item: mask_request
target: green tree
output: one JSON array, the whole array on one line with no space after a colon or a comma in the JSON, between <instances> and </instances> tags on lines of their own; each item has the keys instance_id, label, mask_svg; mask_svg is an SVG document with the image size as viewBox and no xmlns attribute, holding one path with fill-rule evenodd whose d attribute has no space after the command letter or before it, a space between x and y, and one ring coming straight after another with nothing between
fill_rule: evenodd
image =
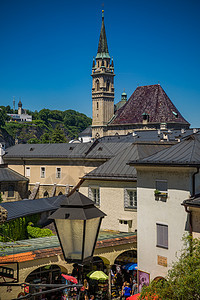
<instances>
[{"instance_id":1,"label":"green tree","mask_svg":"<svg viewBox=\"0 0 200 300\"><path fill-rule=\"evenodd\" d=\"M41 136L40 140L41 138L41 143L50 143L50 134L46 132Z\"/></svg>"},{"instance_id":2,"label":"green tree","mask_svg":"<svg viewBox=\"0 0 200 300\"><path fill-rule=\"evenodd\" d=\"M200 299L200 243L200 239L193 239L189 236L190 237L184 237L184 246L177 261L173 263L171 269L169 269L167 277L165 279L157 281L158 282L153 281L148 287L143 287L141 295L139 299L152 299L152 295L157 295L159 299L166 300L196 300Z\"/></svg>"},{"instance_id":3,"label":"green tree","mask_svg":"<svg viewBox=\"0 0 200 300\"><path fill-rule=\"evenodd\" d=\"M37 117L38 117L38 119L42 120L46 123L48 123L48 121L50 114L50 110L48 109L44 109L40 110Z\"/></svg>"},{"instance_id":4,"label":"green tree","mask_svg":"<svg viewBox=\"0 0 200 300\"><path fill-rule=\"evenodd\" d=\"M6 111L4 107L1 107L0 110L0 127L4 126L5 125L5 121L9 119L8 118Z\"/></svg>"},{"instance_id":5,"label":"green tree","mask_svg":"<svg viewBox=\"0 0 200 300\"><path fill-rule=\"evenodd\" d=\"M64 132L60 127L61 126L57 125L52 134L51 139L51 143L64 143L66 142L66 138Z\"/></svg>"}]
</instances>

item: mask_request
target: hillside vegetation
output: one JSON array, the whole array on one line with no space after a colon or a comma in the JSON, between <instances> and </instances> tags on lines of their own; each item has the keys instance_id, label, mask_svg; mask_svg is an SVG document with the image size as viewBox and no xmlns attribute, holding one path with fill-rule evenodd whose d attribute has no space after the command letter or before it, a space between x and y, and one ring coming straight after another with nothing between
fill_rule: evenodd
<instances>
[{"instance_id":1,"label":"hillside vegetation","mask_svg":"<svg viewBox=\"0 0 200 300\"><path fill-rule=\"evenodd\" d=\"M71 110L62 111L56 110L43 109L38 112L37 111L33 112L27 110L28 114L32 115L33 121L31 122L25 122L23 123L10 121L6 113L14 113L10 106L5 107L0 105L0 123L1 133L2 137L7 141L10 136L13 144L15 139L18 139L18 143L60 143L67 142L72 139L77 138L79 133L81 132L90 125L92 120L84 114ZM11 143L9 141L9 146Z\"/></svg>"}]
</instances>

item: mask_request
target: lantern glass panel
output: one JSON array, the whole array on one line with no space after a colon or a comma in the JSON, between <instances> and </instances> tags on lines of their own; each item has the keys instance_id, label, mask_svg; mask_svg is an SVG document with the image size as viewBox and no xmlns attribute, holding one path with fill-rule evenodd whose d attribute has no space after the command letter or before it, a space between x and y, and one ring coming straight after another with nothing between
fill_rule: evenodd
<instances>
[{"instance_id":1,"label":"lantern glass panel","mask_svg":"<svg viewBox=\"0 0 200 300\"><path fill-rule=\"evenodd\" d=\"M86 221L85 241L85 247L84 254L84 258L90 257L93 253L92 253L94 245L96 238L97 233L100 220L100 218L93 218L95 219L90 219Z\"/></svg>"},{"instance_id":2,"label":"lantern glass panel","mask_svg":"<svg viewBox=\"0 0 200 300\"><path fill-rule=\"evenodd\" d=\"M59 235L62 246L64 253L66 259L81 260L82 258L83 233L84 221L82 220L73 220L59 219L55 219L56 225Z\"/></svg>"}]
</instances>

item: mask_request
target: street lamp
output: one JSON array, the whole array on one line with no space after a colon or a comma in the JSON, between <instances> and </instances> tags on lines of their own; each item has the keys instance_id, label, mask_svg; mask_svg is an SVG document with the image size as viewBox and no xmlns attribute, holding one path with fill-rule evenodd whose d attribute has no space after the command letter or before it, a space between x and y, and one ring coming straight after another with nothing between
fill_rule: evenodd
<instances>
[{"instance_id":1,"label":"street lamp","mask_svg":"<svg viewBox=\"0 0 200 300\"><path fill-rule=\"evenodd\" d=\"M68 197L66 195L60 206L48 219L53 219L64 257L67 262L83 262L90 259L93 255L102 219L107 214L105 214L95 206L93 201L79 192L75 191L73 194Z\"/></svg>"}]
</instances>

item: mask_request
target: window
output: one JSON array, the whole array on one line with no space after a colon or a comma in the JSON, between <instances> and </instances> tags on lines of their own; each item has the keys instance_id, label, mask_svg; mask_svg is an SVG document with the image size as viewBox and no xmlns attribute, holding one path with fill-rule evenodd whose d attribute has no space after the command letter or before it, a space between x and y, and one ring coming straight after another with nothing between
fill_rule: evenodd
<instances>
[{"instance_id":1,"label":"window","mask_svg":"<svg viewBox=\"0 0 200 300\"><path fill-rule=\"evenodd\" d=\"M99 187L89 187L88 191L89 195L88 195L91 200L94 201L95 204L99 206L100 204L100 191Z\"/></svg>"},{"instance_id":2,"label":"window","mask_svg":"<svg viewBox=\"0 0 200 300\"><path fill-rule=\"evenodd\" d=\"M99 84L99 80L97 78L96 83L96 89L98 92L100 88Z\"/></svg>"},{"instance_id":3,"label":"window","mask_svg":"<svg viewBox=\"0 0 200 300\"><path fill-rule=\"evenodd\" d=\"M8 197L14 197L14 185L10 185L12 184L8 185Z\"/></svg>"},{"instance_id":4,"label":"window","mask_svg":"<svg viewBox=\"0 0 200 300\"><path fill-rule=\"evenodd\" d=\"M43 195L45 198L49 197L49 194L46 190Z\"/></svg>"},{"instance_id":5,"label":"window","mask_svg":"<svg viewBox=\"0 0 200 300\"><path fill-rule=\"evenodd\" d=\"M97 101L97 111L99 108L98 102Z\"/></svg>"},{"instance_id":6,"label":"window","mask_svg":"<svg viewBox=\"0 0 200 300\"><path fill-rule=\"evenodd\" d=\"M26 177L30 177L30 167L26 167Z\"/></svg>"},{"instance_id":7,"label":"window","mask_svg":"<svg viewBox=\"0 0 200 300\"><path fill-rule=\"evenodd\" d=\"M45 167L41 167L41 178L45 178Z\"/></svg>"},{"instance_id":8,"label":"window","mask_svg":"<svg viewBox=\"0 0 200 300\"><path fill-rule=\"evenodd\" d=\"M156 190L157 190L163 193L167 193L168 187L167 180L156 180Z\"/></svg>"},{"instance_id":9,"label":"window","mask_svg":"<svg viewBox=\"0 0 200 300\"><path fill-rule=\"evenodd\" d=\"M61 178L61 168L56 168L56 178Z\"/></svg>"},{"instance_id":10,"label":"window","mask_svg":"<svg viewBox=\"0 0 200 300\"><path fill-rule=\"evenodd\" d=\"M111 81L107 80L106 85L106 91L109 91L110 86L110 82Z\"/></svg>"},{"instance_id":11,"label":"window","mask_svg":"<svg viewBox=\"0 0 200 300\"><path fill-rule=\"evenodd\" d=\"M157 228L157 247L160 247L168 249L168 225L158 224L158 223L156 224Z\"/></svg>"},{"instance_id":12,"label":"window","mask_svg":"<svg viewBox=\"0 0 200 300\"><path fill-rule=\"evenodd\" d=\"M137 208L137 190L135 189L125 189L124 192L124 207L127 208Z\"/></svg>"}]
</instances>

